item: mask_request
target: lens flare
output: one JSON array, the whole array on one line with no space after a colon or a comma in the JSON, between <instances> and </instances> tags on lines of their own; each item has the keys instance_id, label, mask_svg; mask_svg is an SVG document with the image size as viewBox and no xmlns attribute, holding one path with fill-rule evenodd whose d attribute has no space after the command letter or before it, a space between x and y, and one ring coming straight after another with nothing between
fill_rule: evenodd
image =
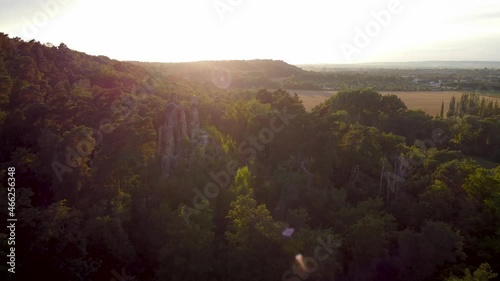
<instances>
[{"instance_id":1,"label":"lens flare","mask_svg":"<svg viewBox=\"0 0 500 281\"><path fill-rule=\"evenodd\" d=\"M224 69L221 69L217 70L212 70L211 74L212 78L212 81L215 86L220 89L225 89L229 88L232 82L232 78L231 74L228 70Z\"/></svg>"},{"instance_id":2,"label":"lens flare","mask_svg":"<svg viewBox=\"0 0 500 281\"><path fill-rule=\"evenodd\" d=\"M283 236L287 237L291 237L293 234L295 230L293 229L295 228L286 228L282 233Z\"/></svg>"},{"instance_id":3,"label":"lens flare","mask_svg":"<svg viewBox=\"0 0 500 281\"><path fill-rule=\"evenodd\" d=\"M295 257L296 260L299 265L300 265L301 269L305 271L305 266L302 254L297 254Z\"/></svg>"}]
</instances>

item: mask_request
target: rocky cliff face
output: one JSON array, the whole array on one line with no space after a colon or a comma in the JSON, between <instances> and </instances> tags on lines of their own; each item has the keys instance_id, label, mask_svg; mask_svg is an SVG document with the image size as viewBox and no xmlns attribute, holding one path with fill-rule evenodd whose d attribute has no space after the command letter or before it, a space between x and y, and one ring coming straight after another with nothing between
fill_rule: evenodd
<instances>
[{"instance_id":1,"label":"rocky cliff face","mask_svg":"<svg viewBox=\"0 0 500 281\"><path fill-rule=\"evenodd\" d=\"M199 115L198 110L198 99L194 96L191 101L190 107L187 111L183 106L172 102L167 104L164 111L161 116L157 128L158 141L157 144L157 155L160 159L162 174L168 178L172 171L178 167L180 160L188 156L188 154L194 147L199 146L203 154L205 147L211 142L208 134L200 129Z\"/></svg>"},{"instance_id":2,"label":"rocky cliff face","mask_svg":"<svg viewBox=\"0 0 500 281\"><path fill-rule=\"evenodd\" d=\"M191 114L190 133L190 137L191 139L195 139L198 135L200 130L199 121L198 106L199 102L197 97L193 97L191 101Z\"/></svg>"}]
</instances>

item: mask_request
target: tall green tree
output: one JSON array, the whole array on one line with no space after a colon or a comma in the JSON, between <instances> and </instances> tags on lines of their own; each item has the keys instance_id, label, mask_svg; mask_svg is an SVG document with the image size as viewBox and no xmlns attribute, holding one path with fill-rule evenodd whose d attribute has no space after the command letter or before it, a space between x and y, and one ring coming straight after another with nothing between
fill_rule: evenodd
<instances>
[{"instance_id":1,"label":"tall green tree","mask_svg":"<svg viewBox=\"0 0 500 281\"><path fill-rule=\"evenodd\" d=\"M236 199L231 204L227 218L229 222L225 235L229 247L227 264L228 266L228 274L233 278L241 280L264 280L273 278L278 271L283 268L280 251L282 238L280 237L281 225L273 219L270 213L264 204L259 205L254 198L254 191L252 187L252 176L247 166L239 169L235 178L235 182L232 188L236 195Z\"/></svg>"}]
</instances>

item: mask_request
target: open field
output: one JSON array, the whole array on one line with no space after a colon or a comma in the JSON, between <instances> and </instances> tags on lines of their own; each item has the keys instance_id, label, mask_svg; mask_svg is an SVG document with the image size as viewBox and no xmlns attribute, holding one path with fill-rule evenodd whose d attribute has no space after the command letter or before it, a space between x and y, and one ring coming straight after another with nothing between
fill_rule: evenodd
<instances>
[{"instance_id":1,"label":"open field","mask_svg":"<svg viewBox=\"0 0 500 281\"><path fill-rule=\"evenodd\" d=\"M380 94L392 94L396 95L411 109L420 109L433 116L440 113L441 103L444 102L445 108L444 112L447 113L449 102L454 95L458 99L462 94L462 92L456 91L422 91L418 92L410 91L381 91ZM333 95L338 91L324 91L302 90L288 90L292 93L297 93L303 102L305 107L308 111ZM498 100L500 103L500 98L487 96L486 100Z\"/></svg>"}]
</instances>

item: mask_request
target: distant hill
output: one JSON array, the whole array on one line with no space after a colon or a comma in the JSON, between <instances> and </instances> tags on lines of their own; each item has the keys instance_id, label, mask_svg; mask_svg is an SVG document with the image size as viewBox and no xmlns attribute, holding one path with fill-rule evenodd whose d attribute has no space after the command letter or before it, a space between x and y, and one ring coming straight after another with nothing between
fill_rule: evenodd
<instances>
[{"instance_id":1,"label":"distant hill","mask_svg":"<svg viewBox=\"0 0 500 281\"><path fill-rule=\"evenodd\" d=\"M204 61L194 62L170 63L130 62L141 66L150 71L172 77L181 77L196 83L204 83L211 82L220 88L234 87L239 88L264 87L269 88L276 88L280 86L280 80L293 76L300 75L307 72L298 67L279 60L229 60L225 61Z\"/></svg>"},{"instance_id":2,"label":"distant hill","mask_svg":"<svg viewBox=\"0 0 500 281\"><path fill-rule=\"evenodd\" d=\"M280 60L261 60L257 59L255 60L233 60L211 61L186 62L176 63L160 63L152 62L154 63L142 62L132 62L130 63L153 67L157 67L171 73L185 73L189 71L201 71L224 70L232 72L246 72L251 74L257 72L261 73L268 77L274 78L279 77L287 77L293 74L299 74L303 72L303 70L296 66L292 65Z\"/></svg>"},{"instance_id":3,"label":"distant hill","mask_svg":"<svg viewBox=\"0 0 500 281\"><path fill-rule=\"evenodd\" d=\"M318 71L328 71L329 69L348 68L387 68L394 69L394 68L411 69L472 69L493 68L500 69L500 61L424 61L420 62L379 62L367 63L345 64L311 64L297 65L305 70Z\"/></svg>"}]
</instances>

